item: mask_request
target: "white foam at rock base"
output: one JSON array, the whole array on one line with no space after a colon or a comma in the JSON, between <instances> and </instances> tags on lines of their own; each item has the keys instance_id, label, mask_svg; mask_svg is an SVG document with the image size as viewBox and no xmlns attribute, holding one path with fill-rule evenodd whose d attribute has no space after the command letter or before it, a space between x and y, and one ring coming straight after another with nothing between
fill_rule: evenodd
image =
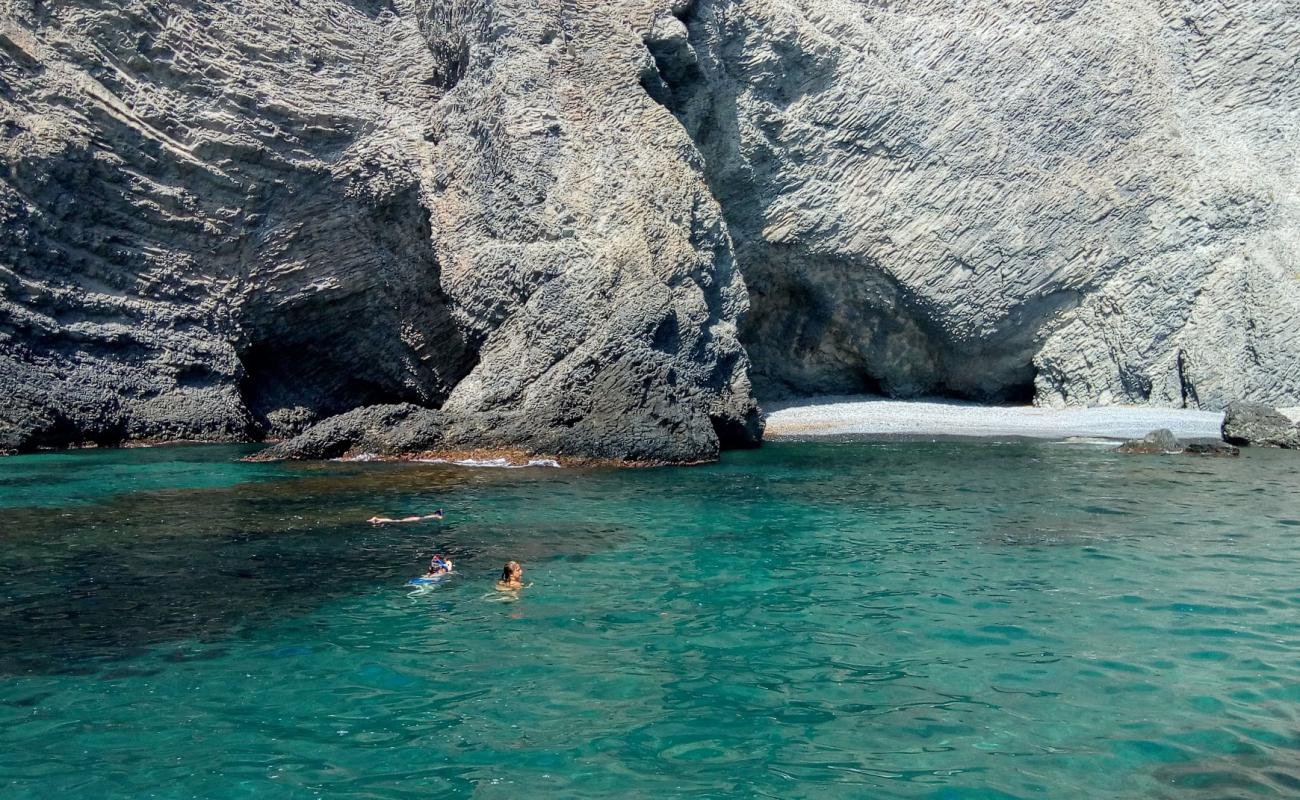
<instances>
[{"instance_id":1,"label":"white foam at rock base","mask_svg":"<svg viewBox=\"0 0 1300 800\"><path fill-rule=\"evenodd\" d=\"M433 459L416 459L422 463L447 464L466 467L481 468L493 468L518 469L539 467L546 468L559 468L560 464L552 459L530 459L526 464L513 463L504 458L482 459L469 458L465 459L449 459L435 458Z\"/></svg>"},{"instance_id":2,"label":"white foam at rock base","mask_svg":"<svg viewBox=\"0 0 1300 800\"><path fill-rule=\"evenodd\" d=\"M379 456L374 453L364 452L355 455L331 459L332 461L341 462L369 462L378 460Z\"/></svg>"}]
</instances>

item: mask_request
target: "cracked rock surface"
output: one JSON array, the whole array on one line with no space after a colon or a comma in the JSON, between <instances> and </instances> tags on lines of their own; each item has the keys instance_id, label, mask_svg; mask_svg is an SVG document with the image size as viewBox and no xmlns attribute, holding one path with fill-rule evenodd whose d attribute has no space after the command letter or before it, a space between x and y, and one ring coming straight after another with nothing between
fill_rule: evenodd
<instances>
[{"instance_id":1,"label":"cracked rock surface","mask_svg":"<svg viewBox=\"0 0 1300 800\"><path fill-rule=\"evenodd\" d=\"M902 396L938 391L979 399L1030 399L1046 404L1146 403L1216 408L1239 396L1278 404L1300 392L1300 78L1300 4L1296 0L1117 2L1074 0L1004 4L906 0L884 4L849 0L698 0L675 29L665 25L652 47L661 65L660 95L698 141L711 185L726 212L753 308L742 334L754 364L753 379L763 396L875 390Z\"/></svg>"},{"instance_id":2,"label":"cracked rock surface","mask_svg":"<svg viewBox=\"0 0 1300 800\"><path fill-rule=\"evenodd\" d=\"M630 18L655 16L632 6L575 14L566 3L511 0L445 3L246 0L233 3L9 2L0 35L0 113L6 133L0 165L0 293L0 389L5 396L3 447L130 439L239 439L294 434L313 421L362 406L409 403L442 410L460 439L604 458L695 460L758 439L759 425L736 325L748 302L720 211L700 175L700 160L684 131L638 84L647 53Z\"/></svg>"},{"instance_id":3,"label":"cracked rock surface","mask_svg":"<svg viewBox=\"0 0 1300 800\"><path fill-rule=\"evenodd\" d=\"M1235 401L1227 406L1222 427L1222 436L1225 441L1239 445L1300 449L1300 423L1293 422L1291 418L1266 404Z\"/></svg>"},{"instance_id":4,"label":"cracked rock surface","mask_svg":"<svg viewBox=\"0 0 1300 800\"><path fill-rule=\"evenodd\" d=\"M644 461L694 461L760 438L756 398L865 390L1069 404L1131 402L1218 408L1235 398L1289 406L1300 399L1300 0L1215 3L1054 0L1016 4L818 0L396 0L0 1L0 396L0 449L162 439L243 440L293 436L339 413L300 452L339 438L402 446L511 447L539 453Z\"/></svg>"}]
</instances>

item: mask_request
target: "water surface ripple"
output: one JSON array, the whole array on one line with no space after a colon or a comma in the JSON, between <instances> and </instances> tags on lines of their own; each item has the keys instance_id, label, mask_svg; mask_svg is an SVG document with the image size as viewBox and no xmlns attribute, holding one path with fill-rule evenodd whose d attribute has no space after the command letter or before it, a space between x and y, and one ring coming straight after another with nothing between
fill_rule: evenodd
<instances>
[{"instance_id":1,"label":"water surface ripple","mask_svg":"<svg viewBox=\"0 0 1300 800\"><path fill-rule=\"evenodd\" d=\"M473 470L437 465L251 465L234 461L241 449L213 447L79 453L0 459L0 795L6 798L770 797L787 798L1259 798L1300 796L1300 457L1258 450L1232 461L1119 456L1094 448L1047 443L845 442L776 444L703 468L629 471ZM460 574L448 584L415 593L402 585L435 550L456 556ZM500 602L490 585L505 558L521 559L533 584L517 602ZM360 521L377 511L396 514L447 507L446 523L374 528Z\"/></svg>"}]
</instances>

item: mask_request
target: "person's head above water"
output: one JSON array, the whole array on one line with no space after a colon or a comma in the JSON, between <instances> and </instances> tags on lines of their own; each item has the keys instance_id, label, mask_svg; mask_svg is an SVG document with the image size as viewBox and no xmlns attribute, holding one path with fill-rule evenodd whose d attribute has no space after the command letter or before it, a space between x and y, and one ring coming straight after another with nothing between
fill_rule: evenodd
<instances>
[{"instance_id":1,"label":"person's head above water","mask_svg":"<svg viewBox=\"0 0 1300 800\"><path fill-rule=\"evenodd\" d=\"M502 585L513 585L522 584L523 571L521 565L516 561L509 561L504 565L502 573L498 583Z\"/></svg>"}]
</instances>

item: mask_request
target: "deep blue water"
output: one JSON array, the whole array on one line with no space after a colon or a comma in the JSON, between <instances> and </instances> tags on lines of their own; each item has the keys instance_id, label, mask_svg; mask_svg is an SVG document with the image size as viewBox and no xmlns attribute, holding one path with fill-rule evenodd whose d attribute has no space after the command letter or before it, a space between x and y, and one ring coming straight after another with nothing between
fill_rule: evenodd
<instances>
[{"instance_id":1,"label":"deep blue water","mask_svg":"<svg viewBox=\"0 0 1300 800\"><path fill-rule=\"evenodd\" d=\"M47 454L0 461L0 798L661 798L1215 798L1300 797L1300 455L1250 450L1240 460L1121 456L1094 448L1049 443L847 442L771 444L707 467L626 471L500 470L385 464L257 465L238 462L239 448L196 447ZM403 586L436 551L457 558L457 577L428 591ZM515 602L491 590L503 560L520 559L532 584ZM446 522L372 528L367 516L448 509Z\"/></svg>"}]
</instances>

